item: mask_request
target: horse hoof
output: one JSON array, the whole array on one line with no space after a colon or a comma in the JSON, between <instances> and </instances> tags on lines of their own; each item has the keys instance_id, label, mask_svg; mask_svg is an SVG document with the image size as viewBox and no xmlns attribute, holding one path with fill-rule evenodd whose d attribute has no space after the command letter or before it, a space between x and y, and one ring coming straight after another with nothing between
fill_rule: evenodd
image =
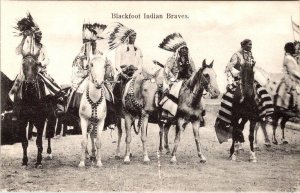
<instances>
[{"instance_id":1,"label":"horse hoof","mask_svg":"<svg viewBox=\"0 0 300 193\"><path fill-rule=\"evenodd\" d=\"M265 143L265 146L268 148L272 147L271 146L271 144L269 143Z\"/></svg>"},{"instance_id":2,"label":"horse hoof","mask_svg":"<svg viewBox=\"0 0 300 193\"><path fill-rule=\"evenodd\" d=\"M116 155L115 158L116 160L120 160L122 158L118 155Z\"/></svg>"},{"instance_id":3,"label":"horse hoof","mask_svg":"<svg viewBox=\"0 0 300 193\"><path fill-rule=\"evenodd\" d=\"M89 159L91 160L89 161L96 162L96 157L95 156L91 156Z\"/></svg>"},{"instance_id":4,"label":"horse hoof","mask_svg":"<svg viewBox=\"0 0 300 193\"><path fill-rule=\"evenodd\" d=\"M22 169L26 170L28 167L28 165L22 165Z\"/></svg>"},{"instance_id":5,"label":"horse hoof","mask_svg":"<svg viewBox=\"0 0 300 193\"><path fill-rule=\"evenodd\" d=\"M43 168L42 164L37 164L36 163L35 168L39 169L43 169Z\"/></svg>"},{"instance_id":6,"label":"horse hoof","mask_svg":"<svg viewBox=\"0 0 300 193\"><path fill-rule=\"evenodd\" d=\"M96 167L99 168L103 166L102 162L97 162Z\"/></svg>"},{"instance_id":7,"label":"horse hoof","mask_svg":"<svg viewBox=\"0 0 300 193\"><path fill-rule=\"evenodd\" d=\"M177 163L177 160L175 156L174 155L170 161L171 164L173 164Z\"/></svg>"},{"instance_id":8,"label":"horse hoof","mask_svg":"<svg viewBox=\"0 0 300 193\"><path fill-rule=\"evenodd\" d=\"M278 145L278 142L277 141L273 141L273 144Z\"/></svg>"},{"instance_id":9,"label":"horse hoof","mask_svg":"<svg viewBox=\"0 0 300 193\"><path fill-rule=\"evenodd\" d=\"M130 160L129 156L126 156L124 160L124 164L130 164Z\"/></svg>"},{"instance_id":10,"label":"horse hoof","mask_svg":"<svg viewBox=\"0 0 300 193\"><path fill-rule=\"evenodd\" d=\"M51 154L47 154L46 160L47 159L48 160L52 160L53 159L53 155Z\"/></svg>"},{"instance_id":11,"label":"horse hoof","mask_svg":"<svg viewBox=\"0 0 300 193\"><path fill-rule=\"evenodd\" d=\"M131 152L129 156L131 159L133 156L133 154Z\"/></svg>"},{"instance_id":12,"label":"horse hoof","mask_svg":"<svg viewBox=\"0 0 300 193\"><path fill-rule=\"evenodd\" d=\"M78 166L80 168L84 168L85 167L85 163L82 161L81 161Z\"/></svg>"},{"instance_id":13,"label":"horse hoof","mask_svg":"<svg viewBox=\"0 0 300 193\"><path fill-rule=\"evenodd\" d=\"M260 151L260 150L259 146L255 146L254 149L256 151Z\"/></svg>"},{"instance_id":14,"label":"horse hoof","mask_svg":"<svg viewBox=\"0 0 300 193\"><path fill-rule=\"evenodd\" d=\"M249 162L250 161L252 163L256 163L257 161L257 159L255 158L250 158Z\"/></svg>"},{"instance_id":15,"label":"horse hoof","mask_svg":"<svg viewBox=\"0 0 300 193\"><path fill-rule=\"evenodd\" d=\"M148 156L146 157L144 157L144 162L145 164L149 164L150 162L150 160Z\"/></svg>"},{"instance_id":16,"label":"horse hoof","mask_svg":"<svg viewBox=\"0 0 300 193\"><path fill-rule=\"evenodd\" d=\"M231 155L230 159L233 161L237 161L237 157L234 153L233 155Z\"/></svg>"},{"instance_id":17,"label":"horse hoof","mask_svg":"<svg viewBox=\"0 0 300 193\"><path fill-rule=\"evenodd\" d=\"M288 143L289 142L285 140L281 143L284 145L287 145Z\"/></svg>"},{"instance_id":18,"label":"horse hoof","mask_svg":"<svg viewBox=\"0 0 300 193\"><path fill-rule=\"evenodd\" d=\"M201 163L205 163L208 162L204 159L201 159L200 162Z\"/></svg>"}]
</instances>

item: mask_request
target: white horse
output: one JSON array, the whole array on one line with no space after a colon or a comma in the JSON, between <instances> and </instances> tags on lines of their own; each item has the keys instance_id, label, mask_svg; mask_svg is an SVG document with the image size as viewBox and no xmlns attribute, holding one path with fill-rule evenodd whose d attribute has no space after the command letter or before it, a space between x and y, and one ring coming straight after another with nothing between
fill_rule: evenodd
<instances>
[{"instance_id":1,"label":"white horse","mask_svg":"<svg viewBox=\"0 0 300 193\"><path fill-rule=\"evenodd\" d=\"M104 77L105 73L105 58L101 55L90 55L89 70L88 84L87 88L83 93L79 109L79 114L82 132L82 138L81 147L82 145L81 159L78 167L85 167L86 152L88 141L87 142L89 133L90 135L93 147L96 146L97 150L97 156L95 156L95 152L94 147L92 153L92 157L96 157L96 164L97 168L102 166L100 149L101 147L101 134L103 130L105 120L107 112L106 101L103 86ZM96 138L96 142L94 144L94 138Z\"/></svg>"}]
</instances>

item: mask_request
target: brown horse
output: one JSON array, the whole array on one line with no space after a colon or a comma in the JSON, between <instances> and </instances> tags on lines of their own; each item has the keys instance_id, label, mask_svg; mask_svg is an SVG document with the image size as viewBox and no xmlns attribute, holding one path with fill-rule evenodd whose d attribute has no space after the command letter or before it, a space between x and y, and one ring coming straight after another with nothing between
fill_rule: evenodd
<instances>
[{"instance_id":1,"label":"brown horse","mask_svg":"<svg viewBox=\"0 0 300 193\"><path fill-rule=\"evenodd\" d=\"M164 147L165 147L168 154L170 152L168 142L168 134L171 124L175 122L176 126L175 142L174 147L172 153L171 163L177 163L176 153L180 140L181 133L185 128L188 123L192 124L198 155L200 158L200 162L202 163L206 162L206 159L201 151L200 142L199 128L203 119L203 107L201 101L203 95L204 89L209 93L211 98L217 98L220 94L218 86L216 80L216 74L213 68L213 61L211 64L207 65L205 60L204 60L200 69L195 73L185 82L180 90L179 95L179 99L177 115L173 118L169 120L165 125L160 127L160 141L159 150L162 151L162 139L164 134L165 143Z\"/></svg>"},{"instance_id":2,"label":"brown horse","mask_svg":"<svg viewBox=\"0 0 300 193\"><path fill-rule=\"evenodd\" d=\"M154 113L159 110L157 103L157 91L162 83L164 70L160 68L153 76L143 72L139 74L126 85L128 91L123 94L123 104L125 112L124 115L125 119L126 139L126 152L124 160L125 164L130 162L130 157L131 127L135 119L139 119L139 128L141 131L141 138L143 145L144 162L149 162L149 160L146 144L146 133L148 122L159 123L160 127L163 128L162 124L159 120L159 116L151 120L151 115L158 115ZM215 79L215 73L206 69L202 68L196 73L194 73L193 77L189 79L181 90L181 94L179 98L179 111L178 116L176 116L182 126L181 122L192 121L196 126L199 122L199 116L202 112L202 108L200 104L203 90L205 89L209 91L214 98L220 94ZM188 103L184 102L188 97L190 99ZM212 69L212 63L209 67ZM174 151L176 153L177 146Z\"/></svg>"},{"instance_id":3,"label":"brown horse","mask_svg":"<svg viewBox=\"0 0 300 193\"><path fill-rule=\"evenodd\" d=\"M44 124L47 117L51 108L49 101L49 97L46 97L45 90L45 85L38 74L38 64L35 57L29 55L24 57L22 61L22 67L24 76L24 80L21 84L19 91L16 95L15 107L14 111L16 111L19 128L19 132L18 132L22 142L23 152L23 160L22 165L27 167L28 161L27 153L28 141L26 135L26 127L28 122L32 122L37 130L37 136L36 143L38 150L37 158L36 163L36 167L42 168L42 154L43 148L42 141L42 137L44 129ZM45 136L48 138L48 146L47 153L51 155L50 137Z\"/></svg>"}]
</instances>

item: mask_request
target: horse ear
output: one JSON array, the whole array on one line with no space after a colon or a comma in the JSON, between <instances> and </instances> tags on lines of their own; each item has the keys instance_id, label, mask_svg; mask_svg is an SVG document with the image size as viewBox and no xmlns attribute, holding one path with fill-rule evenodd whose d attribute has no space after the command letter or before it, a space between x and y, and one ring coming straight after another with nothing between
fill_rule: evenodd
<instances>
[{"instance_id":1,"label":"horse ear","mask_svg":"<svg viewBox=\"0 0 300 193\"><path fill-rule=\"evenodd\" d=\"M214 67L213 66L214 60L207 66L210 68Z\"/></svg>"},{"instance_id":2,"label":"horse ear","mask_svg":"<svg viewBox=\"0 0 300 193\"><path fill-rule=\"evenodd\" d=\"M204 59L202 63L202 66L204 69L207 65L206 64L206 59Z\"/></svg>"}]
</instances>

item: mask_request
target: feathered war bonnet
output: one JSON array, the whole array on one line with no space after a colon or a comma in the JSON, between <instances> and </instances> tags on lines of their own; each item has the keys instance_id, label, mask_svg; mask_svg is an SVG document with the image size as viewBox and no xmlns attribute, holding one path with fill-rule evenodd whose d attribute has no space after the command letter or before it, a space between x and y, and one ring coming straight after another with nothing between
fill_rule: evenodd
<instances>
[{"instance_id":1,"label":"feathered war bonnet","mask_svg":"<svg viewBox=\"0 0 300 193\"><path fill-rule=\"evenodd\" d=\"M42 32L40 30L38 26L34 21L30 13L27 13L27 17L25 17L17 21L17 26L13 27L19 32L15 32L16 34L16 36L27 35L31 34L35 37L34 38L38 36L41 37Z\"/></svg>"},{"instance_id":2,"label":"feathered war bonnet","mask_svg":"<svg viewBox=\"0 0 300 193\"><path fill-rule=\"evenodd\" d=\"M174 33L169 35L159 44L159 46L158 47L168 51L174 52L174 56L176 60L179 56L179 50L184 47L187 47L187 45L185 41L180 33ZM188 52L188 57L190 61L190 56Z\"/></svg>"},{"instance_id":3,"label":"feathered war bonnet","mask_svg":"<svg viewBox=\"0 0 300 193\"><path fill-rule=\"evenodd\" d=\"M112 50L119 46L120 44L124 43L128 43L130 35L136 35L136 32L132 29L128 28L122 24L118 22L115 22L108 26L106 30L104 31L102 36L101 37L105 39L108 39L109 49Z\"/></svg>"}]
</instances>

